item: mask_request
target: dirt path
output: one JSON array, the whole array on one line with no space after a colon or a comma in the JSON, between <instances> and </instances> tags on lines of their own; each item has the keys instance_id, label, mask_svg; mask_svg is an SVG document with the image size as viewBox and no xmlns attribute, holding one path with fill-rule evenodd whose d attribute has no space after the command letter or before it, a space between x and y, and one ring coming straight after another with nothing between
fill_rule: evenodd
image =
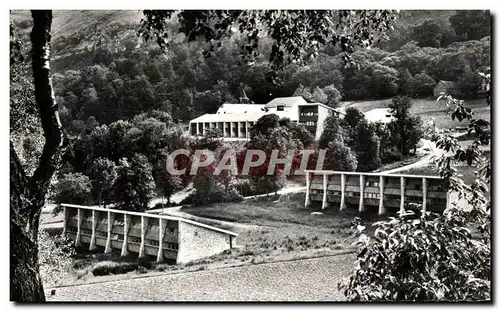
<instances>
[{"instance_id":1,"label":"dirt path","mask_svg":"<svg viewBox=\"0 0 500 311\"><path fill-rule=\"evenodd\" d=\"M202 271L165 275L103 283L74 286L56 288L55 296L50 296L51 288L46 289L47 301L337 301L346 299L337 289L337 284L349 271L355 258L355 254L262 264Z\"/></svg>"}]
</instances>

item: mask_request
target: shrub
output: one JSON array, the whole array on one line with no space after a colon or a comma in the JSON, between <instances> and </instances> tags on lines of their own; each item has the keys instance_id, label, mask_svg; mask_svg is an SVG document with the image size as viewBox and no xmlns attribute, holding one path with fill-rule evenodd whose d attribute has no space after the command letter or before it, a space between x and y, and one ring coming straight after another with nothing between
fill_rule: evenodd
<instances>
[{"instance_id":1,"label":"shrub","mask_svg":"<svg viewBox=\"0 0 500 311\"><path fill-rule=\"evenodd\" d=\"M142 258L139 258L137 264L139 267L143 267L147 269L151 269L153 264L152 264L151 260L146 257Z\"/></svg>"},{"instance_id":2,"label":"shrub","mask_svg":"<svg viewBox=\"0 0 500 311\"><path fill-rule=\"evenodd\" d=\"M213 203L232 202L240 202L243 198L236 188L231 186L226 189L221 185L217 185L212 187L210 191L199 191L197 190L180 203L183 204L190 204L186 202L192 202L191 204L197 205L201 205Z\"/></svg>"},{"instance_id":3,"label":"shrub","mask_svg":"<svg viewBox=\"0 0 500 311\"><path fill-rule=\"evenodd\" d=\"M277 173L275 175L265 176L258 176L260 175L250 177L250 181L252 185L252 189L254 189L254 195L275 193L279 190L285 186L286 180L285 176L277 169Z\"/></svg>"},{"instance_id":4,"label":"shrub","mask_svg":"<svg viewBox=\"0 0 500 311\"><path fill-rule=\"evenodd\" d=\"M40 274L42 280L45 284L56 285L67 276L68 276L73 264L73 257L75 253L73 243L69 238L61 235L51 235L46 230L40 229L38 235L39 254Z\"/></svg>"},{"instance_id":5,"label":"shrub","mask_svg":"<svg viewBox=\"0 0 500 311\"><path fill-rule=\"evenodd\" d=\"M244 197L248 196L257 195L258 193L257 194L254 184L248 179L244 179L246 180L241 180L237 186L238 189L240 194Z\"/></svg>"},{"instance_id":6,"label":"shrub","mask_svg":"<svg viewBox=\"0 0 500 311\"><path fill-rule=\"evenodd\" d=\"M52 200L56 203L83 204L88 204L92 202L91 193L91 186L90 179L86 176L80 173L70 173L62 176L52 187Z\"/></svg>"},{"instance_id":7,"label":"shrub","mask_svg":"<svg viewBox=\"0 0 500 311\"><path fill-rule=\"evenodd\" d=\"M392 218L388 221L383 221L373 224L377 228L372 239L362 234L357 243L361 248L358 254L357 266L348 278L339 284L339 288L343 290L348 299L358 301L437 301L490 300L490 283L491 253L487 240L474 240L466 224L471 217L471 213L458 209L451 209L441 215L428 213L415 218L413 213L400 219ZM365 228L358 224L358 228L361 232Z\"/></svg>"},{"instance_id":8,"label":"shrub","mask_svg":"<svg viewBox=\"0 0 500 311\"><path fill-rule=\"evenodd\" d=\"M390 147L382 149L381 150L381 160L383 164L391 163L399 161L403 159L403 157L399 149L395 147Z\"/></svg>"},{"instance_id":9,"label":"shrub","mask_svg":"<svg viewBox=\"0 0 500 311\"><path fill-rule=\"evenodd\" d=\"M97 263L92 269L92 274L95 276L102 276L112 274L124 274L138 269L138 264L130 263L121 263L110 261L103 261Z\"/></svg>"}]
</instances>

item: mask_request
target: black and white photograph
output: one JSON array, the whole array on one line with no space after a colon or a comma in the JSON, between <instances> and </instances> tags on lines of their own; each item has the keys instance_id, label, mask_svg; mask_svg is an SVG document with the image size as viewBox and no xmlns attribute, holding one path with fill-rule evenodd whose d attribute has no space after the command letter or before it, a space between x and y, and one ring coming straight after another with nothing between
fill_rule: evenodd
<instances>
[{"instance_id":1,"label":"black and white photograph","mask_svg":"<svg viewBox=\"0 0 500 311\"><path fill-rule=\"evenodd\" d=\"M10 267L10 299L11 303L120 302L291 302L302 303L493 302L492 245L492 49L494 12L487 9L286 9L279 9L171 9L52 9L9 9L9 170Z\"/></svg>"}]
</instances>

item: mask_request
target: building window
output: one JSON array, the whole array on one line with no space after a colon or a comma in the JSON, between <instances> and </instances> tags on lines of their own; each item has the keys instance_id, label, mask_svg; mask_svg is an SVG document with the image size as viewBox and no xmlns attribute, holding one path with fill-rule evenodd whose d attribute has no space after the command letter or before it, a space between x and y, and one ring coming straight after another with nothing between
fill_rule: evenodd
<instances>
[{"instance_id":1,"label":"building window","mask_svg":"<svg viewBox=\"0 0 500 311\"><path fill-rule=\"evenodd\" d=\"M157 240L148 240L148 243L147 244L154 246L159 246L159 241Z\"/></svg>"},{"instance_id":2,"label":"building window","mask_svg":"<svg viewBox=\"0 0 500 311\"><path fill-rule=\"evenodd\" d=\"M166 243L166 244L165 248L173 250L178 250L178 244L174 243Z\"/></svg>"},{"instance_id":3,"label":"building window","mask_svg":"<svg viewBox=\"0 0 500 311\"><path fill-rule=\"evenodd\" d=\"M136 237L132 236L129 236L128 239L129 242L134 243L141 243L141 238Z\"/></svg>"},{"instance_id":4,"label":"building window","mask_svg":"<svg viewBox=\"0 0 500 311\"><path fill-rule=\"evenodd\" d=\"M284 106L283 105L279 105L278 107L277 105L277 111L284 111Z\"/></svg>"},{"instance_id":5,"label":"building window","mask_svg":"<svg viewBox=\"0 0 500 311\"><path fill-rule=\"evenodd\" d=\"M365 185L367 187L377 187L379 186L379 182L366 182Z\"/></svg>"},{"instance_id":6,"label":"building window","mask_svg":"<svg viewBox=\"0 0 500 311\"><path fill-rule=\"evenodd\" d=\"M380 194L378 193L364 193L364 198L374 199L378 199L380 198Z\"/></svg>"}]
</instances>

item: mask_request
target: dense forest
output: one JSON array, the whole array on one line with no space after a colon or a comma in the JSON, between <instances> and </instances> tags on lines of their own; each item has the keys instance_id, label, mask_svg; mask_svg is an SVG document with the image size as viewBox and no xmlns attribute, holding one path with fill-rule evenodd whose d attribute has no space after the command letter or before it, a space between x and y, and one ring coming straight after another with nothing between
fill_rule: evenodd
<instances>
[{"instance_id":1,"label":"dense forest","mask_svg":"<svg viewBox=\"0 0 500 311\"><path fill-rule=\"evenodd\" d=\"M174 18L170 25L173 40L167 53L163 53L154 42L147 42L137 36L138 22L119 22L119 13L110 13L109 17L98 11L94 13L80 13L93 22L71 30L63 28L53 39L54 53L54 83L61 119L67 131L75 134L81 133L88 118L93 116L100 125L129 119L142 112L156 109L168 112L175 121L185 122L204 113L212 113L224 102L237 102L242 89L256 104L263 104L276 97L302 94L307 99L337 105L339 100L363 100L389 98L398 95L417 97L431 96L434 87L439 80L457 81L462 99L476 97L481 81L477 73L490 65L489 14L479 11L401 11L393 30L388 33L390 40L381 41L372 48L356 50L352 55L358 67L346 66L341 57L339 48L324 47L306 66L291 64L280 74L284 84L277 86L268 81L270 45L262 37L259 44L260 55L253 64L242 63L240 55L241 38L236 31L212 57L205 58L202 52L203 40L187 43L183 35L176 32ZM26 21L15 21L21 32L29 30L30 22Z\"/></svg>"}]
</instances>

